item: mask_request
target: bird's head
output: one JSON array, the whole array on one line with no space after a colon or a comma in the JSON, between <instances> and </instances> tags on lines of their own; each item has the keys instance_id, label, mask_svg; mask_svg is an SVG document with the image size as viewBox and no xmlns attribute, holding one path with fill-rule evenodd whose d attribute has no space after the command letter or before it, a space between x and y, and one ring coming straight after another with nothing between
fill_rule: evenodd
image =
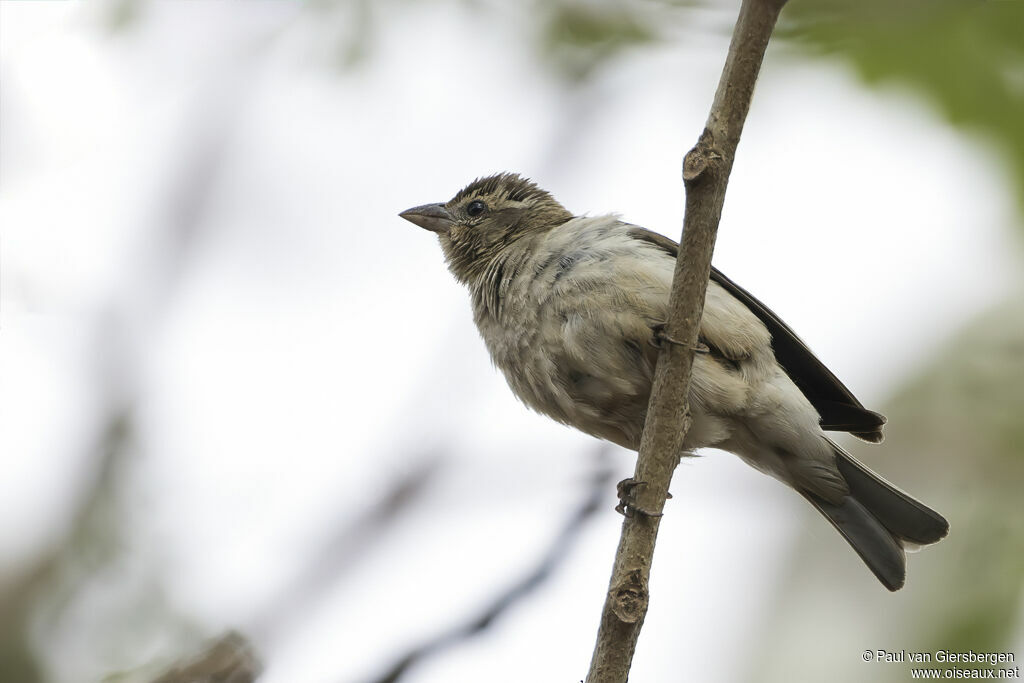
<instances>
[{"instance_id":1,"label":"bird's head","mask_svg":"<svg viewBox=\"0 0 1024 683\"><path fill-rule=\"evenodd\" d=\"M451 270L458 279L465 282L484 270L493 258L523 237L545 232L572 218L571 214L547 192L528 179L512 173L501 173L473 181L446 203L427 204L403 211L400 216L421 227L437 234Z\"/></svg>"}]
</instances>

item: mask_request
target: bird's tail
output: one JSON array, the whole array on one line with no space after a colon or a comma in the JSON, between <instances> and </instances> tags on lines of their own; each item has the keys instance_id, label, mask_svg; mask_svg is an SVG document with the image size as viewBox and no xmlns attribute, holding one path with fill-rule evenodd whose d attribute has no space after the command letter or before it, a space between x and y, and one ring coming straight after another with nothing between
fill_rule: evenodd
<instances>
[{"instance_id":1,"label":"bird's tail","mask_svg":"<svg viewBox=\"0 0 1024 683\"><path fill-rule=\"evenodd\" d=\"M848 484L849 494L836 503L831 503L807 491L801 492L833 525L844 537L876 576L889 590L894 591L902 587L905 580L906 550L937 542L948 534L949 523L939 514L886 481L830 441L834 450L839 471Z\"/></svg>"}]
</instances>

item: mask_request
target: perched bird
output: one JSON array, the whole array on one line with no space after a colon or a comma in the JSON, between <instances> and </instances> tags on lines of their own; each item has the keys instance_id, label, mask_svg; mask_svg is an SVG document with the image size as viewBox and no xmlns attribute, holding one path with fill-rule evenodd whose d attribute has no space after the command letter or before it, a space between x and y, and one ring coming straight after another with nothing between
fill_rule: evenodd
<instances>
[{"instance_id":1,"label":"perched bird","mask_svg":"<svg viewBox=\"0 0 1024 683\"><path fill-rule=\"evenodd\" d=\"M400 216L437 235L451 273L470 290L475 322L496 366L501 369L514 393L529 407L560 422L632 450L639 449L658 351L652 340L659 325L665 324L678 244L668 238L621 220L616 215L576 217L536 184L516 174L504 173L475 180L447 202L406 209ZM827 437L825 431L846 431L868 442L881 442L884 417L867 409L770 309L713 267L706 295L689 395L693 422L683 448L717 447L736 454L748 464L792 487L829 519L888 590L900 589L905 581L905 549L937 542L948 533L946 519L879 477Z\"/></svg>"}]
</instances>

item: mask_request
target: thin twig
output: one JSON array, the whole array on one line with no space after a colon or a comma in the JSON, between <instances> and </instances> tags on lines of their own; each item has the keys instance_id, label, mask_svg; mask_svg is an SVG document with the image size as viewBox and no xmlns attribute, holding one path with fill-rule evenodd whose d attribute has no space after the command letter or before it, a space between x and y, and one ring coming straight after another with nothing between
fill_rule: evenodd
<instances>
[{"instance_id":1,"label":"thin twig","mask_svg":"<svg viewBox=\"0 0 1024 683\"><path fill-rule=\"evenodd\" d=\"M591 683L625 683L648 605L648 582L660 517L690 423L688 396L693 359L710 271L710 264L726 190L736 150L766 48L778 15L787 0L743 0L723 72L705 129L695 147L686 156L682 169L686 192L686 206L683 231L670 299L667 335L683 344L665 344L660 353L634 478L645 485L635 487L635 508L654 514L636 513L625 518L587 681Z\"/></svg>"},{"instance_id":2,"label":"thin twig","mask_svg":"<svg viewBox=\"0 0 1024 683\"><path fill-rule=\"evenodd\" d=\"M429 454L406 457L414 463L408 472L391 482L388 489L362 513L337 526L325 544L310 556L292 582L278 593L252 622L247 631L256 642L264 645L272 642L291 625L296 616L307 614L315 603L323 599L325 593L337 585L342 577L361 560L372 554L373 546L387 536L397 522L414 513L422 495L434 481L442 469L443 461L439 454Z\"/></svg>"},{"instance_id":3,"label":"thin twig","mask_svg":"<svg viewBox=\"0 0 1024 683\"><path fill-rule=\"evenodd\" d=\"M383 673L373 679L374 683L396 683L412 668L428 658L480 634L542 584L550 577L566 558L585 525L600 509L612 477L612 471L607 462L606 452L603 448L597 453L596 466L582 503L567 520L537 564L525 575L504 590L468 620L416 647L400 657Z\"/></svg>"}]
</instances>

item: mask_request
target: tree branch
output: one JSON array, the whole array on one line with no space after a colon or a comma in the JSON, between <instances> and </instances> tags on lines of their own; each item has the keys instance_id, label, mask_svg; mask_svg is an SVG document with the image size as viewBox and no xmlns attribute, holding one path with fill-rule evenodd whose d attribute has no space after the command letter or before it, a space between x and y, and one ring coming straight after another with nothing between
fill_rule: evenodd
<instances>
[{"instance_id":1,"label":"tree branch","mask_svg":"<svg viewBox=\"0 0 1024 683\"><path fill-rule=\"evenodd\" d=\"M606 486L610 483L612 473L606 459L607 449L598 450L593 474L585 497L578 508L567 520L537 564L525 575L503 590L467 621L441 633L406 653L393 663L383 674L373 679L374 683L396 683L411 669L429 657L434 656L448 648L461 644L484 631L548 579L567 557L573 545L578 539L586 523L599 510Z\"/></svg>"},{"instance_id":2,"label":"tree branch","mask_svg":"<svg viewBox=\"0 0 1024 683\"><path fill-rule=\"evenodd\" d=\"M743 0L716 95L704 130L696 146L685 156L683 167L686 201L683 232L673 280L666 334L682 344L665 343L659 357L634 477L642 485L635 487L635 508L654 514L637 513L625 518L587 681L591 683L625 683L648 605L648 582L660 517L691 420L688 399L693 359L710 271L711 259L732 164L766 47L778 16L786 0Z\"/></svg>"}]
</instances>

